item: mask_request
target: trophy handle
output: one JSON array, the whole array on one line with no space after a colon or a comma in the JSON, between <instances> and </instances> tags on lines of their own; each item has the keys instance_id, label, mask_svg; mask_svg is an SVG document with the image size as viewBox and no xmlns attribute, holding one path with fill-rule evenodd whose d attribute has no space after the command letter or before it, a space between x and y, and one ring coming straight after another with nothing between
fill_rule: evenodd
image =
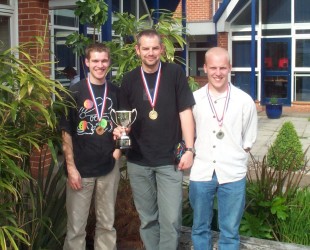
<instances>
[{"instance_id":1,"label":"trophy handle","mask_svg":"<svg viewBox=\"0 0 310 250\"><path fill-rule=\"evenodd\" d=\"M135 113L135 117L128 126L129 127L133 124L137 117L137 111L138 110L134 109L130 112L133 113Z\"/></svg>"},{"instance_id":2,"label":"trophy handle","mask_svg":"<svg viewBox=\"0 0 310 250\"><path fill-rule=\"evenodd\" d=\"M111 119L116 126L119 126L115 121L112 114L114 113L114 117L116 117L116 113L114 109L111 109L110 114Z\"/></svg>"}]
</instances>

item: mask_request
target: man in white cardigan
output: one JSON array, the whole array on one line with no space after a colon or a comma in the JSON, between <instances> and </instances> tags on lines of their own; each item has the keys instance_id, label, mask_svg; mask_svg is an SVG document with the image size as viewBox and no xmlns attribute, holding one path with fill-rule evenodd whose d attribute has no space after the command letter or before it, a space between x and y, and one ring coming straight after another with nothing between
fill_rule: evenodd
<instances>
[{"instance_id":1,"label":"man in white cardigan","mask_svg":"<svg viewBox=\"0 0 310 250\"><path fill-rule=\"evenodd\" d=\"M204 70L208 77L208 84L194 93L196 104L193 108L193 113L196 125L196 140L195 144L196 154L190 176L190 189L189 194L191 205L194 211L194 218L192 230L192 238L195 250L212 250L211 224L213 215L213 204L215 195L217 195L218 203L218 219L220 232L219 243L219 250L234 250L239 249L240 242L239 237L239 226L243 214L245 202L245 189L248 157L248 153L256 139L257 131L257 113L255 104L251 97L246 93L229 83L228 77L231 70L231 66L228 52L222 48L216 47L207 51L205 58Z\"/></svg>"}]
</instances>

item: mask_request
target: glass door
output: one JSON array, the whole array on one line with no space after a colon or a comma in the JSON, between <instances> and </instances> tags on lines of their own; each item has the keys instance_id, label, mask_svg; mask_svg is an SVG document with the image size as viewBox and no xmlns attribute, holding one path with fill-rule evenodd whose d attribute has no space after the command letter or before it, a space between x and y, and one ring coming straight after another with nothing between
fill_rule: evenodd
<instances>
[{"instance_id":1,"label":"glass door","mask_svg":"<svg viewBox=\"0 0 310 250\"><path fill-rule=\"evenodd\" d=\"M286 105L291 105L291 79L290 75L291 69L291 39L287 38L273 38L271 39L262 39L262 70L261 74L262 83L261 87L262 91L262 104L266 104L272 98L277 98L279 103Z\"/></svg>"}]
</instances>

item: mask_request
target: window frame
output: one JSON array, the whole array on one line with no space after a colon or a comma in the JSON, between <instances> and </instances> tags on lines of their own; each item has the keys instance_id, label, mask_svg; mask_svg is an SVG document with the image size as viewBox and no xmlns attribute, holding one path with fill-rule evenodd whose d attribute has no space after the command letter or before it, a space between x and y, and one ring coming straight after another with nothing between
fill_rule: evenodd
<instances>
[{"instance_id":1,"label":"window frame","mask_svg":"<svg viewBox=\"0 0 310 250\"><path fill-rule=\"evenodd\" d=\"M10 17L9 18L9 29L10 35L9 33L10 43L10 47L16 47L18 44L18 5L17 1L10 0L9 3L9 5L1 4L0 5L0 16Z\"/></svg>"}]
</instances>

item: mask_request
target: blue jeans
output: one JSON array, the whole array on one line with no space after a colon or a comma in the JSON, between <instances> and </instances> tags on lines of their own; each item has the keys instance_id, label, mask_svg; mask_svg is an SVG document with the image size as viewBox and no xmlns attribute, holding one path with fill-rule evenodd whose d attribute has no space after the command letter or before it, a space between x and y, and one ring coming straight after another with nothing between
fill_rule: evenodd
<instances>
[{"instance_id":1,"label":"blue jeans","mask_svg":"<svg viewBox=\"0 0 310 250\"><path fill-rule=\"evenodd\" d=\"M147 250L176 250L178 246L179 240L182 216L182 179L183 175L181 171L175 171L174 165L169 165L154 167L143 166L127 162L127 167L135 205L138 212L141 223L140 230L140 235Z\"/></svg>"},{"instance_id":2,"label":"blue jeans","mask_svg":"<svg viewBox=\"0 0 310 250\"><path fill-rule=\"evenodd\" d=\"M245 193L246 179L245 177L239 181L223 184L219 184L215 173L214 173L211 181L201 182L191 181L189 188L189 196L191 205L194 213L194 217L192 231L192 239L195 250L212 250L212 242L211 225L213 214L213 204L215 195L217 195L218 203L218 220L220 232L219 241L219 250L235 250L239 249L240 242L239 235L239 228L244 210L245 202Z\"/></svg>"}]
</instances>

